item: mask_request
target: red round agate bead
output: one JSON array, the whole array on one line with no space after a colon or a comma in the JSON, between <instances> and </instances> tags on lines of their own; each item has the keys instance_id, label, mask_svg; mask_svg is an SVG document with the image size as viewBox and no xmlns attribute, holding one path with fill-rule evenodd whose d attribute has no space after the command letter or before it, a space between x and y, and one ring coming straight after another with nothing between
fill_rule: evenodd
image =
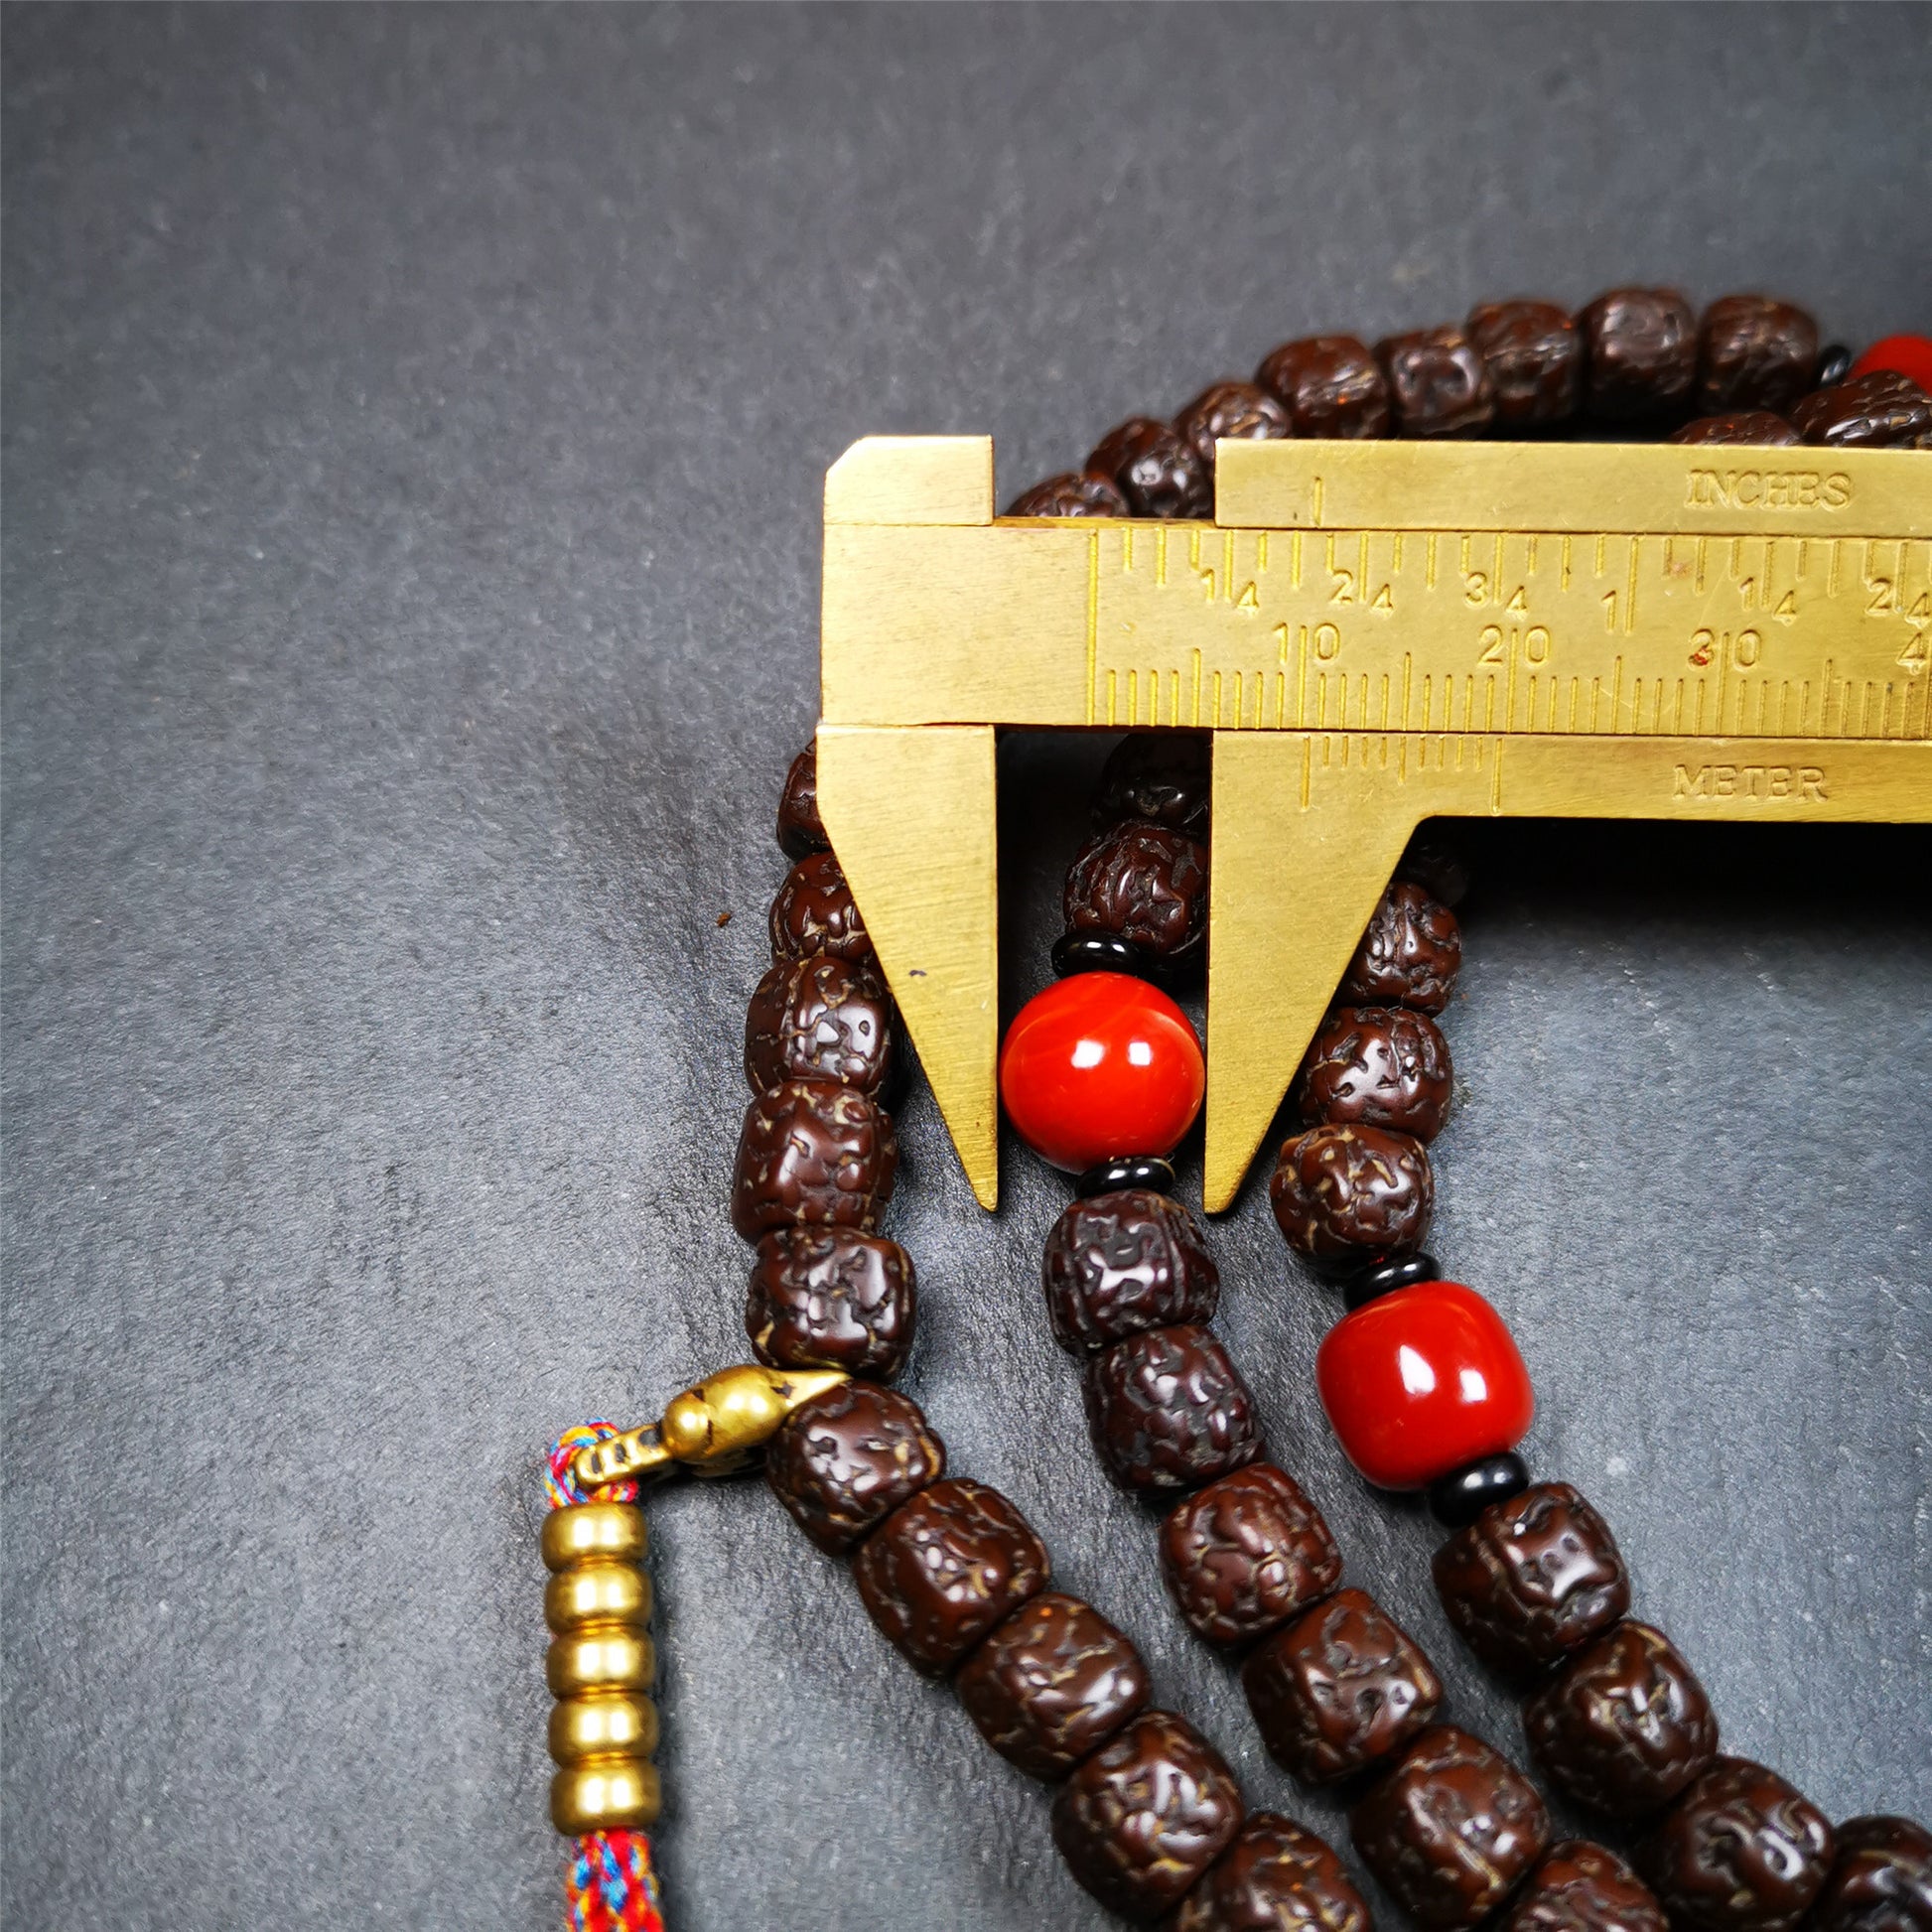
<instances>
[{"instance_id":1,"label":"red round agate bead","mask_svg":"<svg viewBox=\"0 0 1932 1932\"><path fill-rule=\"evenodd\" d=\"M1417 1490L1475 1460L1511 1449L1526 1433L1534 1415L1534 1397L1527 1370L1505 1323L1483 1297L1463 1285L1438 1281L1391 1292L1366 1303L1332 1328L1316 1352L1316 1381L1322 1407L1349 1461L1372 1483L1391 1490Z\"/></svg>"},{"instance_id":2,"label":"red round agate bead","mask_svg":"<svg viewBox=\"0 0 1932 1932\"><path fill-rule=\"evenodd\" d=\"M1855 379L1879 369L1902 373L1932 395L1932 338L1911 334L1900 334L1883 339L1867 347L1852 364L1846 379Z\"/></svg>"},{"instance_id":3,"label":"red round agate bead","mask_svg":"<svg viewBox=\"0 0 1932 1932\"><path fill-rule=\"evenodd\" d=\"M1091 971L1061 979L1025 1005L1008 1030L1000 1060L1000 1087L1008 1118L1026 1143L1055 1167L1075 1173L1114 1158L1168 1155L1199 1113L1204 1090L1204 1059L1191 1024L1178 1006L1162 991L1131 975Z\"/></svg>"}]
</instances>

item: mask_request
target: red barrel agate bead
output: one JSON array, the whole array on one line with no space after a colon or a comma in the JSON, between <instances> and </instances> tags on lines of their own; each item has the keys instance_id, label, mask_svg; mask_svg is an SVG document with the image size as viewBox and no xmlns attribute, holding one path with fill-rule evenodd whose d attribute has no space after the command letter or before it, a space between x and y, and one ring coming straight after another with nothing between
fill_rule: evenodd
<instances>
[{"instance_id":1,"label":"red barrel agate bead","mask_svg":"<svg viewBox=\"0 0 1932 1932\"><path fill-rule=\"evenodd\" d=\"M1331 1329L1317 1352L1316 1376L1319 1399L1346 1456L1362 1475L1380 1488L1418 1490L1471 1461L1512 1449L1526 1433L1534 1414L1533 1390L1524 1363L1502 1318L1480 1295L1457 1283L1431 1282L1383 1295L1356 1310Z\"/></svg>"},{"instance_id":2,"label":"red barrel agate bead","mask_svg":"<svg viewBox=\"0 0 1932 1932\"><path fill-rule=\"evenodd\" d=\"M1901 334L1885 338L1867 347L1851 366L1846 379L1855 379L1879 370L1890 370L1904 375L1932 394L1932 338L1913 334Z\"/></svg>"},{"instance_id":3,"label":"red barrel agate bead","mask_svg":"<svg viewBox=\"0 0 1932 1932\"><path fill-rule=\"evenodd\" d=\"M1130 975L1094 972L1060 980L1028 1002L1009 1028L1000 1058L1000 1089L1009 1119L1023 1140L1051 1165L1074 1173L1116 1157L1165 1156L1179 1142L1198 1114L1204 1090L1204 1061L1193 1028L1180 1008L1162 991Z\"/></svg>"}]
</instances>

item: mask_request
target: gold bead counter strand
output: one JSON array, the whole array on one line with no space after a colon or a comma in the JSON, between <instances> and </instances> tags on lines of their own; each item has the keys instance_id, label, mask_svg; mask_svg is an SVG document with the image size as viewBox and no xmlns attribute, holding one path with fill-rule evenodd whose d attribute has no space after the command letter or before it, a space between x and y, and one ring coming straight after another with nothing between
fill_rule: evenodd
<instances>
[{"instance_id":1,"label":"gold bead counter strand","mask_svg":"<svg viewBox=\"0 0 1932 1932\"><path fill-rule=\"evenodd\" d=\"M544 1520L540 1549L550 1576L545 1594L545 1620L553 1635L546 1659L546 1680L557 1701L549 1722L549 1751L559 1767L551 1786L551 1820L565 1836L650 1827L660 1812L660 1783L651 1758L659 1737L658 1712L647 1693L654 1679L654 1650L647 1628L652 1606L651 1583L641 1567L648 1539L642 1510L629 1503L595 1502L556 1508Z\"/></svg>"}]
</instances>

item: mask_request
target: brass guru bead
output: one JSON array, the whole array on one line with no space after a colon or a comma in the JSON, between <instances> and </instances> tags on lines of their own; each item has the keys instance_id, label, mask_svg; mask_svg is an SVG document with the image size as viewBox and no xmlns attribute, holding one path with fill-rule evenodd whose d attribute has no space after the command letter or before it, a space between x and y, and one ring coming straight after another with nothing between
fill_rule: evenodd
<instances>
[{"instance_id":1,"label":"brass guru bead","mask_svg":"<svg viewBox=\"0 0 1932 1932\"><path fill-rule=\"evenodd\" d=\"M646 1627L653 1603L650 1582L639 1567L648 1545L642 1512L631 1504L590 1503L557 1508L546 1517L541 1534L542 1557L551 1574L544 1599L545 1622L554 1634L546 1658L546 1681L557 1702L549 1723L549 1752L560 1767L551 1786L551 1816L556 1829L567 1836L647 1827L657 1819L661 1801L658 1773L648 1760L659 1738L658 1713L646 1693L654 1675L654 1651Z\"/></svg>"}]
</instances>

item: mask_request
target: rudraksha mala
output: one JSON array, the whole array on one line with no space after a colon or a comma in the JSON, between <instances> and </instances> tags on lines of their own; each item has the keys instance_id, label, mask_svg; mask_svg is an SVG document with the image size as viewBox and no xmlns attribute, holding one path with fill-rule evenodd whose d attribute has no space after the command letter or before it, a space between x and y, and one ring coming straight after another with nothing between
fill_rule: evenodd
<instances>
[{"instance_id":1,"label":"rudraksha mala","mask_svg":"<svg viewBox=\"0 0 1932 1932\"><path fill-rule=\"evenodd\" d=\"M1438 1026L1460 963L1461 862L1435 836L1418 836L1377 908L1295 1088L1306 1127L1282 1147L1270 1197L1288 1243L1347 1306L1316 1360L1319 1396L1350 1461L1379 1486L1423 1490L1451 1535L1433 1565L1445 1610L1479 1657L1525 1689L1524 1728L1545 1778L1634 1837L1637 1873L1600 1844L1557 1843L1533 1782L1481 1739L1436 1721L1444 1689L1420 1646L1361 1588L1341 1588L1342 1559L1315 1504L1265 1452L1252 1395L1212 1329L1220 1277L1166 1160L1197 1114L1204 1085L1197 1038L1170 995L1204 959L1209 789L1203 737L1127 738L1104 769L1092 835L1069 868L1053 985L1018 1016L1001 1055L1001 1093L1021 1138L1079 1179L1043 1257L1047 1320L1079 1363L1093 1445L1113 1481L1173 1502L1158 1553L1175 1607L1201 1638L1233 1654L1268 1750L1305 1783L1362 1779L1350 1836L1384 1888L1428 1932L1460 1932L1490 1918L1512 1932L1932 1932L1932 1835L1902 1818L1829 1821L1771 1770L1719 1752L1718 1725L1696 1676L1661 1631L1631 1619L1628 1572L1605 1524L1570 1484L1532 1481L1516 1449L1534 1412L1528 1374L1499 1314L1424 1252L1435 1192L1427 1148L1450 1104L1449 1051ZM1077 1881L1122 1917L1182 1932L1367 1932L1369 1911L1330 1847L1287 1817L1246 1811L1224 1760L1181 1715L1154 1709L1138 1650L1097 1608L1051 1588L1046 1549L1009 1498L957 1474L916 1404L889 1388L914 1338L914 1265L878 1227L897 1171L895 1010L818 814L811 750L793 760L777 813L778 844L795 862L769 912L773 960L749 1009L744 1060L752 1090L732 1189L732 1222L757 1247L745 1324L771 1386L749 1397L764 1421L739 1444L725 1419L734 1369L686 1394L690 1461L731 1467L764 1441L767 1482L810 1540L849 1563L869 1615L917 1671L949 1680L992 1748L1055 1789L1051 1834ZM1854 362L1801 310L1759 295L1723 298L1701 320L1673 290L1621 289L1573 316L1546 302L1485 304L1466 323L1384 340L1313 337L1272 350L1251 382L1214 383L1170 422L1134 417L1106 436L1083 467L1026 490L1012 516L1210 516L1215 439L1667 432L1673 442L1932 448L1932 342L1893 337ZM577 1444L615 1433L593 1424L553 1453L550 1614L558 1828L581 1836L572 1872L573 1925L646 1930L659 1924L643 1830L657 1815L647 1580L618 1574L642 1556L642 1526L621 1491L574 1487ZM1083 1039L1083 1101L1045 1089Z\"/></svg>"}]
</instances>

